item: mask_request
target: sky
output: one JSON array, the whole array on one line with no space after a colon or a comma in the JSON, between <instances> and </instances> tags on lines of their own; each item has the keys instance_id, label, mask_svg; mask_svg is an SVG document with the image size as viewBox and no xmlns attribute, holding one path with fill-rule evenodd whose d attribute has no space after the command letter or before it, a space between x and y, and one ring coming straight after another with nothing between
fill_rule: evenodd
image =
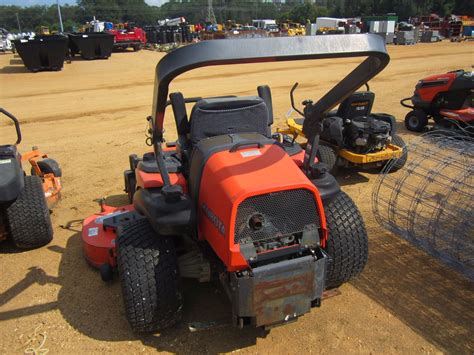
<instances>
[{"instance_id":1,"label":"sky","mask_svg":"<svg viewBox=\"0 0 474 355\"><path fill-rule=\"evenodd\" d=\"M56 0L0 0L0 5L9 5L24 6L43 5L47 5L56 4ZM150 5L156 5L156 6L160 5L165 2L167 1L165 0L146 0L144 1ZM74 0L59 0L60 4L74 4L77 2Z\"/></svg>"}]
</instances>

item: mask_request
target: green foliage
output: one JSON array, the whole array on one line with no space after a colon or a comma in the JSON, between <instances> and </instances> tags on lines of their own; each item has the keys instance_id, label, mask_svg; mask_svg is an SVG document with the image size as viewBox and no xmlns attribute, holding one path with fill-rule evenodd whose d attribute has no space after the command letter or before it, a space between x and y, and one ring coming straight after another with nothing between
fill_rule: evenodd
<instances>
[{"instance_id":1,"label":"green foliage","mask_svg":"<svg viewBox=\"0 0 474 355\"><path fill-rule=\"evenodd\" d=\"M414 15L436 13L443 16L447 14L474 14L474 1L455 0L317 0L313 3L307 0L302 1L290 0L283 4L275 4L258 0L213 0L214 13L219 23L229 20L244 24L251 23L251 19L262 18L284 20L289 19L296 22L304 23L308 20L314 22L317 16L353 17L365 15L393 13L397 14L401 20L405 20ZM93 19L93 15L100 20L116 22L133 22L139 25L154 24L159 20L167 18L184 17L191 23L205 22L207 12L207 0L171 0L160 7L146 5L145 0L78 0L78 4L61 6L62 14L65 30L70 30ZM16 14L18 14L22 31L30 31L35 30L41 26L49 26L52 30L59 27L56 5L46 6L20 7L16 6L0 6L0 27L14 31L18 30Z\"/></svg>"},{"instance_id":2,"label":"green foliage","mask_svg":"<svg viewBox=\"0 0 474 355\"><path fill-rule=\"evenodd\" d=\"M307 22L308 20L313 23L315 22L317 17L324 16L328 16L329 12L326 7L320 7L314 4L309 3L305 3L300 5L293 7L289 13L289 17L292 21L301 23L303 24Z\"/></svg>"}]
</instances>

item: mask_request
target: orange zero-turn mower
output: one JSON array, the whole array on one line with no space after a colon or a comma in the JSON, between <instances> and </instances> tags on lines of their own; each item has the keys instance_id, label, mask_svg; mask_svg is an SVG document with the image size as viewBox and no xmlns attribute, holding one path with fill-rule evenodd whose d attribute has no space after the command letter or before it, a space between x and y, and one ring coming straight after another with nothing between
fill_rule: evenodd
<instances>
[{"instance_id":1,"label":"orange zero-turn mower","mask_svg":"<svg viewBox=\"0 0 474 355\"><path fill-rule=\"evenodd\" d=\"M125 190L129 193L130 205L111 207L101 203L101 212L84 219L82 234L84 256L88 262L100 269L103 280L111 280L116 273L121 283L126 317L135 332L154 332L180 322L184 310L180 278L195 278L202 282L219 280L231 302L233 324L241 328L246 326L269 327L291 321L321 305L323 290L337 287L360 273L367 262L368 242L364 222L358 209L350 197L341 191L335 178L327 172L327 166L316 159L322 118L333 108L383 69L390 62L383 39L375 34L287 38L262 38L239 41L232 40L206 41L180 48L166 55L157 65L152 115L149 119L153 152L130 156L130 168L125 171ZM169 82L184 72L204 66L346 57L363 57L362 63L317 102L305 101L303 130L307 141L304 147L275 139L271 131L273 120L271 92L267 85L259 86L255 96L230 96L186 99L179 91L168 96ZM163 125L167 105L172 105L178 136L178 141L164 144ZM185 106L192 103L190 114Z\"/></svg>"},{"instance_id":2,"label":"orange zero-turn mower","mask_svg":"<svg viewBox=\"0 0 474 355\"><path fill-rule=\"evenodd\" d=\"M15 245L20 248L34 248L42 246L48 243L52 240L53 233L49 209L60 199L61 181L61 170L57 162L35 148L26 154L19 154L17 147L21 140L21 132L17 118L0 107L0 112L12 120L16 129L17 139L14 144L0 145L0 241L10 237ZM27 160L31 166L31 175L26 175L22 165Z\"/></svg>"}]
</instances>

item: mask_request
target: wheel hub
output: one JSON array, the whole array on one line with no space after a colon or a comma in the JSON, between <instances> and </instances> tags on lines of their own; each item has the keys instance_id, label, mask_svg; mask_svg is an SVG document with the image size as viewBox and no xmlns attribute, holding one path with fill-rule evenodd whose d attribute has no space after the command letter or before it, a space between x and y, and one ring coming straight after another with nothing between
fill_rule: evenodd
<instances>
[{"instance_id":1,"label":"wheel hub","mask_svg":"<svg viewBox=\"0 0 474 355\"><path fill-rule=\"evenodd\" d=\"M418 126L419 122L419 121L418 117L414 116L410 116L409 119L410 126L414 127Z\"/></svg>"}]
</instances>

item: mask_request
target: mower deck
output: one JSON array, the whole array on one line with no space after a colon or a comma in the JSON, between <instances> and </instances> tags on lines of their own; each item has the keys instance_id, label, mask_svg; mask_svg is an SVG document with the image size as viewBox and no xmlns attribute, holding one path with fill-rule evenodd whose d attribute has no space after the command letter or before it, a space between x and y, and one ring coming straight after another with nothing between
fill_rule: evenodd
<instances>
[{"instance_id":1,"label":"mower deck","mask_svg":"<svg viewBox=\"0 0 474 355\"><path fill-rule=\"evenodd\" d=\"M400 147L391 144L385 149L377 152L364 154L358 154L350 151L346 149L342 149L339 151L339 155L352 163L357 164L365 164L393 159L397 159L401 157L403 153L403 149Z\"/></svg>"},{"instance_id":2,"label":"mower deck","mask_svg":"<svg viewBox=\"0 0 474 355\"><path fill-rule=\"evenodd\" d=\"M131 218L130 213L134 210L132 205L117 207L109 206L101 203L101 212L93 215L85 219L83 223L82 236L84 256L90 265L96 268L99 268L106 263L112 267L116 267L116 256L115 243L117 226L119 222L124 222Z\"/></svg>"}]
</instances>

